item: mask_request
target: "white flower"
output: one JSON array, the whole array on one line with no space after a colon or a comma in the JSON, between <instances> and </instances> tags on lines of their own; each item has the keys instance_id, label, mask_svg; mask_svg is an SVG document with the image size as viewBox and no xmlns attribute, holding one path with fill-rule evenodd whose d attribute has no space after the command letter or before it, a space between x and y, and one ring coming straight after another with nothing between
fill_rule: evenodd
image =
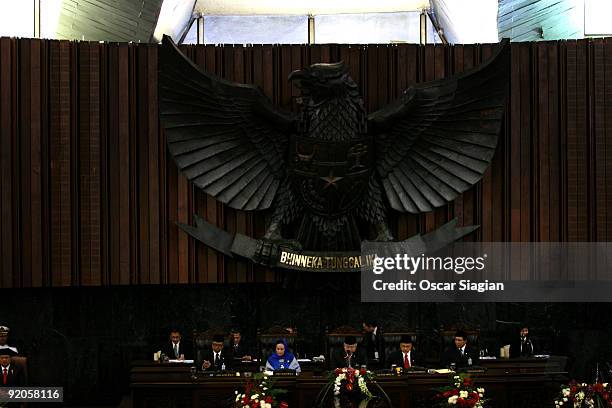
<instances>
[{"instance_id":1,"label":"white flower","mask_svg":"<svg viewBox=\"0 0 612 408\"><path fill-rule=\"evenodd\" d=\"M459 397L455 395L448 398L448 404L455 405L457 402L458 398Z\"/></svg>"},{"instance_id":2,"label":"white flower","mask_svg":"<svg viewBox=\"0 0 612 408\"><path fill-rule=\"evenodd\" d=\"M564 396L568 396L570 395L570 391L569 388L566 388L562 389L562 395Z\"/></svg>"},{"instance_id":3,"label":"white flower","mask_svg":"<svg viewBox=\"0 0 612 408\"><path fill-rule=\"evenodd\" d=\"M254 394L251 396L251 400L254 400L258 398L259 396L259 394Z\"/></svg>"},{"instance_id":4,"label":"white flower","mask_svg":"<svg viewBox=\"0 0 612 408\"><path fill-rule=\"evenodd\" d=\"M459 397L464 398L464 399L468 397L468 392L466 391L460 391Z\"/></svg>"},{"instance_id":5,"label":"white flower","mask_svg":"<svg viewBox=\"0 0 612 408\"><path fill-rule=\"evenodd\" d=\"M567 402L568 400L565 396L563 399L563 402Z\"/></svg>"},{"instance_id":6,"label":"white flower","mask_svg":"<svg viewBox=\"0 0 612 408\"><path fill-rule=\"evenodd\" d=\"M484 388L477 388L477 392L480 393L484 393Z\"/></svg>"}]
</instances>

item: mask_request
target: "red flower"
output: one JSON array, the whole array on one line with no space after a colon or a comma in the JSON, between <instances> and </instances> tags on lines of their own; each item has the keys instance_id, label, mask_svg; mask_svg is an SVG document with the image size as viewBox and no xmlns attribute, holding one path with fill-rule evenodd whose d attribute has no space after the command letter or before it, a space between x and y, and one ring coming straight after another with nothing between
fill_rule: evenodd
<instances>
[{"instance_id":1,"label":"red flower","mask_svg":"<svg viewBox=\"0 0 612 408\"><path fill-rule=\"evenodd\" d=\"M604 388L602 384L601 383L597 383L593 385L593 391L599 393L603 392Z\"/></svg>"},{"instance_id":2,"label":"red flower","mask_svg":"<svg viewBox=\"0 0 612 408\"><path fill-rule=\"evenodd\" d=\"M337 375L341 374L342 373L342 369L340 368L336 368L335 373Z\"/></svg>"},{"instance_id":3,"label":"red flower","mask_svg":"<svg viewBox=\"0 0 612 408\"><path fill-rule=\"evenodd\" d=\"M351 392L353 389L353 384L350 382L346 384L346 387L347 391Z\"/></svg>"},{"instance_id":4,"label":"red flower","mask_svg":"<svg viewBox=\"0 0 612 408\"><path fill-rule=\"evenodd\" d=\"M279 404L279 408L288 408L289 406L287 402L283 401Z\"/></svg>"},{"instance_id":5,"label":"red flower","mask_svg":"<svg viewBox=\"0 0 612 408\"><path fill-rule=\"evenodd\" d=\"M361 368L360 370L360 374L363 376L366 375L366 370L365 368Z\"/></svg>"},{"instance_id":6,"label":"red flower","mask_svg":"<svg viewBox=\"0 0 612 408\"><path fill-rule=\"evenodd\" d=\"M272 396L266 396L264 400L267 403L272 403L273 401L273 400Z\"/></svg>"}]
</instances>

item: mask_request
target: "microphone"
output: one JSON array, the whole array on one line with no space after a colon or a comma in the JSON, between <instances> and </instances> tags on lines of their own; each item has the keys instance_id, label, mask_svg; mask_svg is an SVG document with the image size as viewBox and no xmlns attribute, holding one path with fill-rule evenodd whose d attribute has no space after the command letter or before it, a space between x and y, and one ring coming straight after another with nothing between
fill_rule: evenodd
<instances>
[{"instance_id":1,"label":"microphone","mask_svg":"<svg viewBox=\"0 0 612 408\"><path fill-rule=\"evenodd\" d=\"M352 353L347 352L345 356L345 359L347 363L347 367L352 367L351 362L352 357Z\"/></svg>"}]
</instances>

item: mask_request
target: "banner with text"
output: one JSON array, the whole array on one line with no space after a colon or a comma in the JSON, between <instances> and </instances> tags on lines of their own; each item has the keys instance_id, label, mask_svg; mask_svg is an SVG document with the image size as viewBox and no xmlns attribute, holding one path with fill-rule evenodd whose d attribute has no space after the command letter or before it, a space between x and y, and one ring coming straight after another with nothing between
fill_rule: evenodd
<instances>
[{"instance_id":1,"label":"banner with text","mask_svg":"<svg viewBox=\"0 0 612 408\"><path fill-rule=\"evenodd\" d=\"M612 243L491 243L459 242L451 244L433 253L426 252L420 243L404 242L384 243L378 242L363 242L361 256L372 261L361 264L361 293L363 302L598 302L612 302Z\"/></svg>"}]
</instances>

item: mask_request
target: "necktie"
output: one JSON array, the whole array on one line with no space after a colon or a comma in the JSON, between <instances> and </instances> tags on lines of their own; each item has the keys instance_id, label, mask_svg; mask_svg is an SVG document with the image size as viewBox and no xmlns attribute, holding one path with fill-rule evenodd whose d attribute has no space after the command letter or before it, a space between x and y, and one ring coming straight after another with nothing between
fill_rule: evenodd
<instances>
[{"instance_id":1,"label":"necktie","mask_svg":"<svg viewBox=\"0 0 612 408\"><path fill-rule=\"evenodd\" d=\"M404 368L410 368L410 362L408 357L408 353L405 353L404 356Z\"/></svg>"},{"instance_id":2,"label":"necktie","mask_svg":"<svg viewBox=\"0 0 612 408\"><path fill-rule=\"evenodd\" d=\"M178 345L176 344L174 344L174 353L176 358L180 357L179 356L178 351Z\"/></svg>"},{"instance_id":3,"label":"necktie","mask_svg":"<svg viewBox=\"0 0 612 408\"><path fill-rule=\"evenodd\" d=\"M6 385L7 383L7 374L8 376L7 369L5 368L3 368L3 384Z\"/></svg>"},{"instance_id":4,"label":"necktie","mask_svg":"<svg viewBox=\"0 0 612 408\"><path fill-rule=\"evenodd\" d=\"M218 367L219 363L219 354L217 353L215 353L214 364L216 369Z\"/></svg>"}]
</instances>

